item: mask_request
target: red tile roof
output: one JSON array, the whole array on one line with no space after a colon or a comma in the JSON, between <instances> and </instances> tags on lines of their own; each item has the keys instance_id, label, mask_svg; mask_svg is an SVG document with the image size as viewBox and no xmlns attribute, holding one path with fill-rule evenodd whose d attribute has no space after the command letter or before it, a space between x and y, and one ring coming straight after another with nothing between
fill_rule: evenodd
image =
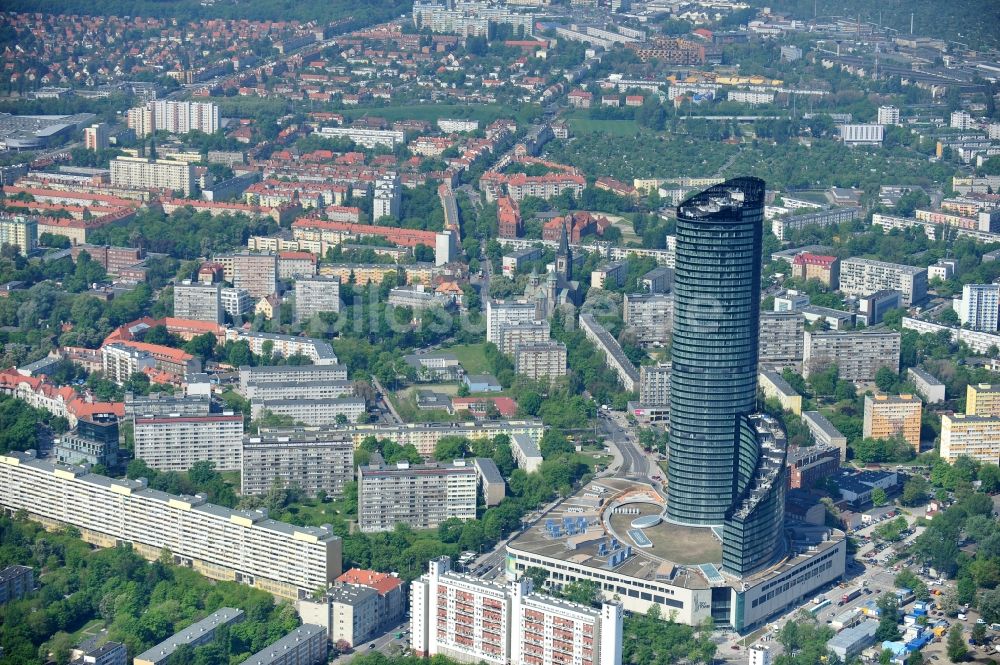
<instances>
[{"instance_id":1,"label":"red tile roof","mask_svg":"<svg viewBox=\"0 0 1000 665\"><path fill-rule=\"evenodd\" d=\"M365 569L352 568L337 578L337 582L360 585L372 588L382 595L386 594L402 585L402 580L393 575Z\"/></svg>"}]
</instances>

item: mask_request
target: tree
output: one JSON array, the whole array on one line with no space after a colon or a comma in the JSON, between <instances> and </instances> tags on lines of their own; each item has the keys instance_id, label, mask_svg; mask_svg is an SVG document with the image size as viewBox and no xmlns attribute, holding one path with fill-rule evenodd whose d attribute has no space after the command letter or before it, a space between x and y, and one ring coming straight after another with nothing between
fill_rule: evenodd
<instances>
[{"instance_id":1,"label":"tree","mask_svg":"<svg viewBox=\"0 0 1000 665\"><path fill-rule=\"evenodd\" d=\"M544 585L548 578L548 572L543 568L531 566L527 568L524 573L524 576L529 578L532 582L533 588L537 591L541 591L544 587Z\"/></svg>"},{"instance_id":2,"label":"tree","mask_svg":"<svg viewBox=\"0 0 1000 665\"><path fill-rule=\"evenodd\" d=\"M978 478L981 483L981 491L990 494L997 493L1000 489L1000 466L993 464L985 464L979 469Z\"/></svg>"},{"instance_id":3,"label":"tree","mask_svg":"<svg viewBox=\"0 0 1000 665\"><path fill-rule=\"evenodd\" d=\"M596 582L588 580L578 580L565 585L559 594L564 598L573 602L585 605L595 605L599 596L599 588Z\"/></svg>"},{"instance_id":4,"label":"tree","mask_svg":"<svg viewBox=\"0 0 1000 665\"><path fill-rule=\"evenodd\" d=\"M875 488L872 492L872 501L875 506L881 506L885 505L888 499L885 490L881 488Z\"/></svg>"},{"instance_id":5,"label":"tree","mask_svg":"<svg viewBox=\"0 0 1000 665\"><path fill-rule=\"evenodd\" d=\"M928 483L923 476L915 474L908 479L904 485L901 497L901 502L906 506L914 506L922 503L927 499L930 488Z\"/></svg>"},{"instance_id":6,"label":"tree","mask_svg":"<svg viewBox=\"0 0 1000 665\"><path fill-rule=\"evenodd\" d=\"M891 593L883 593L878 599L877 604L881 614L875 637L877 642L886 641L892 641L898 639L900 635L898 628L898 603L895 594Z\"/></svg>"},{"instance_id":7,"label":"tree","mask_svg":"<svg viewBox=\"0 0 1000 665\"><path fill-rule=\"evenodd\" d=\"M970 636L970 638L976 645L980 645L984 643L986 635L986 623L978 623L973 626Z\"/></svg>"},{"instance_id":8,"label":"tree","mask_svg":"<svg viewBox=\"0 0 1000 665\"><path fill-rule=\"evenodd\" d=\"M983 619L988 623L996 623L1000 622L1000 587L989 590L984 590L980 595L978 604L978 608Z\"/></svg>"},{"instance_id":9,"label":"tree","mask_svg":"<svg viewBox=\"0 0 1000 665\"><path fill-rule=\"evenodd\" d=\"M895 387L898 380L898 375L887 367L881 367L876 373L875 378L875 382L878 388L883 392L891 392Z\"/></svg>"},{"instance_id":10,"label":"tree","mask_svg":"<svg viewBox=\"0 0 1000 665\"><path fill-rule=\"evenodd\" d=\"M950 660L954 663L964 662L968 654L968 649L962 636L963 629L961 623L955 623L949 630L947 641L947 654Z\"/></svg>"}]
</instances>

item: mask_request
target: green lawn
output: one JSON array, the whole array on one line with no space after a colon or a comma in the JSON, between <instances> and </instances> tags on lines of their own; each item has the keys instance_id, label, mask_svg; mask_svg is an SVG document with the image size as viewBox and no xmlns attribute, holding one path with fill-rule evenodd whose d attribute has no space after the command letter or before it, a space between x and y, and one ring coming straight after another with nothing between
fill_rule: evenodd
<instances>
[{"instance_id":1,"label":"green lawn","mask_svg":"<svg viewBox=\"0 0 1000 665\"><path fill-rule=\"evenodd\" d=\"M290 505L278 515L272 515L273 519L306 526L317 526L331 522L335 518L340 518L346 520L352 520L356 518L354 514L347 512L345 504L342 500L333 501L326 503L320 503L311 498Z\"/></svg>"},{"instance_id":2,"label":"green lawn","mask_svg":"<svg viewBox=\"0 0 1000 665\"><path fill-rule=\"evenodd\" d=\"M614 136L632 136L643 131L634 120L611 120L591 119L587 111L573 113L566 116L567 121L574 134L598 134Z\"/></svg>"},{"instance_id":3,"label":"green lawn","mask_svg":"<svg viewBox=\"0 0 1000 665\"><path fill-rule=\"evenodd\" d=\"M484 352L485 343L460 345L441 350L443 351L454 354L468 374L484 374L490 372L490 368L487 363Z\"/></svg>"}]
</instances>

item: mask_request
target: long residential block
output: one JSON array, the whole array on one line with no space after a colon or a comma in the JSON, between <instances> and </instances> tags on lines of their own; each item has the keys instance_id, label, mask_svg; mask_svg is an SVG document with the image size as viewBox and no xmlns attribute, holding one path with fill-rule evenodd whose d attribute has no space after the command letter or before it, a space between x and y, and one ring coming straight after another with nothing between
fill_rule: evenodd
<instances>
[{"instance_id":1,"label":"long residential block","mask_svg":"<svg viewBox=\"0 0 1000 665\"><path fill-rule=\"evenodd\" d=\"M477 492L477 472L473 465L462 460L456 460L452 463L412 465L402 462L392 466L381 465L363 466L358 468L358 508L359 528L364 532L390 531L400 522L415 528L434 528L448 519L474 520L476 516Z\"/></svg>"},{"instance_id":2,"label":"long residential block","mask_svg":"<svg viewBox=\"0 0 1000 665\"><path fill-rule=\"evenodd\" d=\"M305 624L292 631L274 643L244 661L241 665L317 665L328 662L328 642L326 629L318 625Z\"/></svg>"},{"instance_id":3,"label":"long residential block","mask_svg":"<svg viewBox=\"0 0 1000 665\"><path fill-rule=\"evenodd\" d=\"M541 420L530 419L526 420L508 420L446 423L442 422L393 424L364 424L346 425L335 429L348 433L352 437L355 447L359 447L364 439L371 436L381 439L389 439L401 446L413 445L422 457L431 457L440 438L446 436L458 436L475 440L494 437L500 434L505 434L512 437L518 434L525 435L538 445L544 432L544 426ZM304 427L300 431L310 431L314 428ZM265 428L262 432L272 431Z\"/></svg>"},{"instance_id":4,"label":"long residential block","mask_svg":"<svg viewBox=\"0 0 1000 665\"><path fill-rule=\"evenodd\" d=\"M180 496L149 489L145 481L117 480L88 472L86 468L41 461L31 452L0 455L0 506L9 511L25 510L31 518L51 529L69 525L79 529L83 540L101 547L113 547L121 543L130 543L137 553L152 561L158 559L167 549L176 564L187 566L212 579L236 581L292 600L307 596L318 587L330 584L341 572L341 540L327 527L299 527L269 519L265 511L236 511L205 502L205 496Z\"/></svg>"},{"instance_id":5,"label":"long residential block","mask_svg":"<svg viewBox=\"0 0 1000 665\"><path fill-rule=\"evenodd\" d=\"M136 417L134 423L135 457L144 461L151 468L163 471L186 471L197 461L211 461L219 471L239 471L243 431L243 416L229 412L224 414L196 416L169 415L154 417Z\"/></svg>"},{"instance_id":6,"label":"long residential block","mask_svg":"<svg viewBox=\"0 0 1000 665\"><path fill-rule=\"evenodd\" d=\"M343 432L322 430L307 432L290 429L286 431L276 430L243 439L241 479L241 490L243 494L266 494L277 481L286 487L295 484L311 496L322 491L333 497L343 496L345 484L354 478L354 447L352 439Z\"/></svg>"},{"instance_id":7,"label":"long residential block","mask_svg":"<svg viewBox=\"0 0 1000 665\"><path fill-rule=\"evenodd\" d=\"M902 302L905 307L909 307L926 299L928 282L926 268L859 258L850 258L841 262L839 288L846 295L863 296L884 290L896 290L902 294Z\"/></svg>"},{"instance_id":8,"label":"long residential block","mask_svg":"<svg viewBox=\"0 0 1000 665\"><path fill-rule=\"evenodd\" d=\"M605 357L605 362L617 375L625 390L631 393L637 389L639 382L639 374L635 367L628 358L615 338L589 314L581 314L579 318L581 326L588 340L592 342Z\"/></svg>"},{"instance_id":9,"label":"long residential block","mask_svg":"<svg viewBox=\"0 0 1000 665\"><path fill-rule=\"evenodd\" d=\"M244 612L238 609L226 607L220 609L201 620L192 624L136 657L133 662L134 665L164 665L170 661L174 653L181 647L194 648L214 641L218 629L224 626L230 626L240 622L245 618Z\"/></svg>"},{"instance_id":10,"label":"long residential block","mask_svg":"<svg viewBox=\"0 0 1000 665\"><path fill-rule=\"evenodd\" d=\"M803 376L807 378L811 375L824 370L835 364L839 370L839 378L856 383L874 382L877 371L884 367L898 373L900 360L901 340L900 333L889 331L863 330L852 331L804 332L804 345Z\"/></svg>"}]
</instances>

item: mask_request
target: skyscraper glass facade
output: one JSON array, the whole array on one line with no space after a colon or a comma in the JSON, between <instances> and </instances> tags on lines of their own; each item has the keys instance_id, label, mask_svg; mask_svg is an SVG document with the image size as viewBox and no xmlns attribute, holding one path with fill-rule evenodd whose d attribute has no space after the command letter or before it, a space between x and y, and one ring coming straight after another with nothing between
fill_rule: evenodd
<instances>
[{"instance_id":1,"label":"skyscraper glass facade","mask_svg":"<svg viewBox=\"0 0 1000 665\"><path fill-rule=\"evenodd\" d=\"M668 492L668 517L675 522L691 525L721 525L739 490L737 443L741 417L755 412L757 384L759 307L764 182L756 178L739 178L714 186L681 203L677 209L677 228L670 412Z\"/></svg>"}]
</instances>

